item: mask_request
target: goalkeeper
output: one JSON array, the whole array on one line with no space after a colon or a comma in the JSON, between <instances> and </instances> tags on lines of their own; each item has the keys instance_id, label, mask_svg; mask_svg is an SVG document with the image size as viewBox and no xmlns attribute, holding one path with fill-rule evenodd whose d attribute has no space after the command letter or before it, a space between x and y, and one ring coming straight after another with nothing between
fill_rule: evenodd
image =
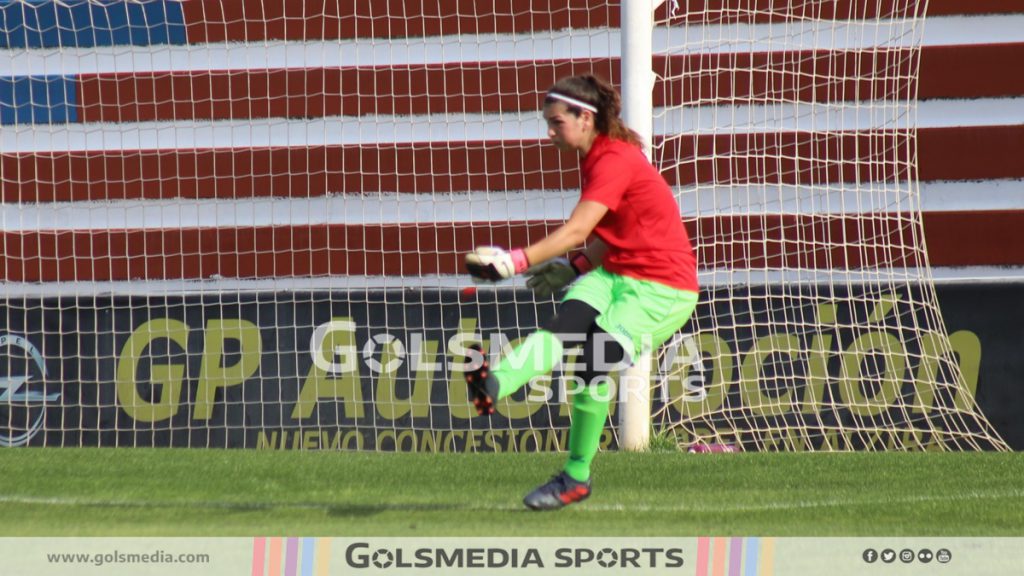
<instances>
[{"instance_id":1,"label":"goalkeeper","mask_svg":"<svg viewBox=\"0 0 1024 576\"><path fill-rule=\"evenodd\" d=\"M567 463L561 472L526 496L523 502L532 509L554 509L589 497L591 489L591 463L597 452L609 409L609 372L624 367L645 349L654 350L688 322L698 300L698 286L694 253L671 189L642 151L640 137L620 119L621 99L613 86L595 76L585 75L560 79L546 94L543 110L548 136L557 148L579 154L582 188L580 198L566 223L541 240L529 246L507 250L491 246L479 247L466 256L466 268L476 280L497 281L525 272L530 288L543 299L571 284L555 315L492 369L477 347L472 353L473 369L466 374L470 395L479 414L492 414L495 402L514 393L533 378L547 374L562 359L563 348L582 343L576 378L584 386L573 396ZM586 248L568 259L561 256L586 243Z\"/></svg>"}]
</instances>

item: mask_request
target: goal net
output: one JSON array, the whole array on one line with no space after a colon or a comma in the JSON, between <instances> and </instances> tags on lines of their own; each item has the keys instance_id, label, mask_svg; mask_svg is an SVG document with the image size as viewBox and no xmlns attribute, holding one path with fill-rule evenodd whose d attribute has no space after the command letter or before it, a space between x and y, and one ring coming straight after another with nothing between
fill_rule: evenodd
<instances>
[{"instance_id":1,"label":"goal net","mask_svg":"<svg viewBox=\"0 0 1024 576\"><path fill-rule=\"evenodd\" d=\"M679 192L680 205L696 241L706 304L660 360L658 425L674 432L682 445L755 450L926 450L1006 448L973 402L978 370L972 335L949 338L939 313L922 228L917 178L916 117L917 73L927 0L844 1L824 2L795 0L731 1L682 0L658 15L655 32L655 161Z\"/></svg>"},{"instance_id":2,"label":"goal net","mask_svg":"<svg viewBox=\"0 0 1024 576\"><path fill-rule=\"evenodd\" d=\"M539 103L557 77L588 72L621 82L620 5L592 0L461 0L452 3L253 0L0 1L0 211L0 445L196 446L295 449L498 451L564 449L569 415L559 370L550 381L500 403L494 418L475 417L459 369L465 344L483 339L494 352L525 336L556 308L554 300L538 302L520 281L469 292L460 259L476 245L523 246L564 222L579 196L578 161L546 143ZM914 127L915 73L924 7L907 1L704 0L669 2L657 9L654 30L654 160L674 188L698 252L704 289L695 319L659 356L652 376L654 427L684 444L726 443L749 449L988 449L1005 447L979 412L957 355L972 343L951 340L942 324L929 274L916 197ZM617 445L612 425L601 446Z\"/></svg>"}]
</instances>

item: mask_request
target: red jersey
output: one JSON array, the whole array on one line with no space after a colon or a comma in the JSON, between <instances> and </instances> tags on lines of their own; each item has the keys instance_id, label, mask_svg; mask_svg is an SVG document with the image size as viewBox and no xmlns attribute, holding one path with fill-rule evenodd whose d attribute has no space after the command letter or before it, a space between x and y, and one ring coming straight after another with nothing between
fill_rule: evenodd
<instances>
[{"instance_id":1,"label":"red jersey","mask_svg":"<svg viewBox=\"0 0 1024 576\"><path fill-rule=\"evenodd\" d=\"M609 209L593 231L609 247L601 265L609 272L640 279L658 282L682 290L699 291L694 252L683 223L677 201L665 180L648 160L640 148L628 142L611 139L602 134L597 137L581 164L581 200L596 201Z\"/></svg>"}]
</instances>

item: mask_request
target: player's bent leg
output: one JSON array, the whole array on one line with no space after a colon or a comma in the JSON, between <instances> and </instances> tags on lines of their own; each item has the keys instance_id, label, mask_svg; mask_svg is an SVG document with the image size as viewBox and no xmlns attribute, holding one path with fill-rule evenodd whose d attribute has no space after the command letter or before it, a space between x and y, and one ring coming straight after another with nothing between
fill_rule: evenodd
<instances>
[{"instance_id":1,"label":"player's bent leg","mask_svg":"<svg viewBox=\"0 0 1024 576\"><path fill-rule=\"evenodd\" d=\"M565 472L580 482L590 478L590 466L597 453L607 420L610 402L615 391L608 377L609 370L621 369L626 356L625 351L617 341L605 332L595 327L585 343L580 358L583 368L579 374L581 387L572 398L572 419L569 432L568 459L564 468Z\"/></svg>"},{"instance_id":2,"label":"player's bent leg","mask_svg":"<svg viewBox=\"0 0 1024 576\"><path fill-rule=\"evenodd\" d=\"M479 415L493 414L496 401L514 393L535 377L548 374L561 359L564 349L563 341L579 342L593 324L593 320L597 317L598 311L582 301L568 300L560 305L558 312L543 328L533 333L519 346L512 351L492 368L479 345L469 346L484 358L482 364L466 373L469 395Z\"/></svg>"},{"instance_id":3,"label":"player's bent leg","mask_svg":"<svg viewBox=\"0 0 1024 576\"><path fill-rule=\"evenodd\" d=\"M562 472L528 494L524 499L524 504L531 509L540 510L552 510L585 500L591 493L590 467L594 457L598 451L609 409L608 383L594 386L587 386L573 397L572 422L569 434L569 458Z\"/></svg>"},{"instance_id":4,"label":"player's bent leg","mask_svg":"<svg viewBox=\"0 0 1024 576\"><path fill-rule=\"evenodd\" d=\"M494 413L495 409L494 405L499 393L499 382L491 371L489 362L480 345L474 344L468 348L475 351L482 357L481 363L475 368L465 373L470 399L479 415L489 415Z\"/></svg>"},{"instance_id":5,"label":"player's bent leg","mask_svg":"<svg viewBox=\"0 0 1024 576\"><path fill-rule=\"evenodd\" d=\"M582 386L573 396L572 419L569 434L569 457L562 473L527 495L523 503L533 509L555 509L586 499L591 494L591 464L598 451L608 415L613 389L607 377L606 366L617 365L625 359L625 352L613 337L594 327L584 345L580 361L584 367L579 375Z\"/></svg>"},{"instance_id":6,"label":"player's bent leg","mask_svg":"<svg viewBox=\"0 0 1024 576\"><path fill-rule=\"evenodd\" d=\"M588 385L572 397L572 421L570 426L568 442L568 458L563 470L577 481L589 481L591 472L591 465L598 451L607 420L611 395L609 384L604 383L596 385Z\"/></svg>"},{"instance_id":7,"label":"player's bent leg","mask_svg":"<svg viewBox=\"0 0 1024 576\"><path fill-rule=\"evenodd\" d=\"M504 398L516 392L532 379L550 373L562 358L564 348L560 339L554 334L546 330L537 330L526 338L520 345L513 349L504 357L495 363L493 373L499 383L498 399Z\"/></svg>"},{"instance_id":8,"label":"player's bent leg","mask_svg":"<svg viewBox=\"0 0 1024 576\"><path fill-rule=\"evenodd\" d=\"M490 373L497 382L497 394L490 396L494 400L502 399L513 394L535 377L549 374L562 358L565 346L583 342L589 331L594 327L593 321L600 313L588 304L578 300L567 300L560 305L557 314L545 322L541 328L527 337L519 346L512 350L494 366Z\"/></svg>"},{"instance_id":9,"label":"player's bent leg","mask_svg":"<svg viewBox=\"0 0 1024 576\"><path fill-rule=\"evenodd\" d=\"M479 415L493 414L496 401L514 393L533 378L549 373L562 357L563 347L558 337L546 330L539 330L532 334L518 347L513 350L492 368L480 345L472 345L468 347L482 357L482 362L475 368L464 374L468 385L470 398L476 408Z\"/></svg>"}]
</instances>

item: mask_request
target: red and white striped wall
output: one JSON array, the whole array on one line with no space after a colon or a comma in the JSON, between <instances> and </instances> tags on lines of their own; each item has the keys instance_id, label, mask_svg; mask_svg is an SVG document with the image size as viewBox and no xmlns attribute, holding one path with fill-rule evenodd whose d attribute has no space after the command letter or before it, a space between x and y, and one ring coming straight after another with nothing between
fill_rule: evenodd
<instances>
[{"instance_id":1,"label":"red and white striped wall","mask_svg":"<svg viewBox=\"0 0 1024 576\"><path fill-rule=\"evenodd\" d=\"M542 94L557 77L593 70L618 82L618 6L594 0L497 2L458 0L452 13L415 3L220 1L163 2L163 35L107 34L108 46L79 28L72 39L49 33L0 46L0 108L9 107L0 131L0 280L11 282L250 279L458 274L462 253L483 242L515 246L540 237L567 216L578 181L574 162L546 144L537 108ZM1014 234L1024 223L1024 73L1024 6L1001 1L931 0L920 51L896 41L880 46L860 44L918 15L901 8L908 2L867 0L803 3L796 14L789 0L756 0L759 17L737 19L736 0L689 0L671 25L704 28L710 42L655 59L655 69L662 77L683 72L685 83L656 87L655 107L700 104L681 120L695 126L691 137L664 140L666 129L655 122L655 138L665 156L691 159L665 177L700 201L683 209L704 269L912 267L924 265L909 214L921 208L930 264L945 268L1024 267L1024 244ZM828 190L821 204L808 209L790 189L812 182ZM805 239L841 236L865 250L809 249ZM764 104L780 97L808 108L779 121ZM921 204L900 199L916 159ZM889 107L918 96L917 117L892 117ZM752 215L743 202L775 203L769 213ZM805 40L781 44L799 21ZM745 42L732 41L730 27L743 27ZM916 58L921 58L917 81L906 79ZM765 181L772 183L765 198L751 198ZM844 80L794 83L793 78L831 78ZM103 20L82 12L82 26ZM878 66L891 71L887 78L872 76ZM743 246L723 246L724 237L738 239ZM815 131L838 122L843 131Z\"/></svg>"}]
</instances>

